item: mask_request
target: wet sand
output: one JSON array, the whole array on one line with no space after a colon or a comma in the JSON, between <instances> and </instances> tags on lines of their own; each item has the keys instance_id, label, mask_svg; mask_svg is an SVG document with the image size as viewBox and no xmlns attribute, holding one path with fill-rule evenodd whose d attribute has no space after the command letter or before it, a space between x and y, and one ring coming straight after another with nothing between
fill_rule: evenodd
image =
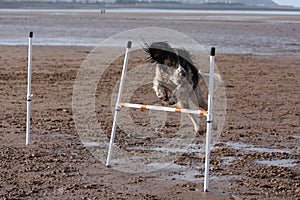
<instances>
[{"instance_id":1,"label":"wet sand","mask_svg":"<svg viewBox=\"0 0 300 200\"><path fill-rule=\"evenodd\" d=\"M300 71L299 60L276 57L263 57L247 55L217 55L217 63L225 84L228 103L226 122L218 143L212 150L210 194L202 194L203 182L203 169L199 169L198 173L185 180L176 171L166 168L156 172L140 174L129 174L106 167L93 157L81 142L74 124L72 112L72 92L78 69L92 48L86 47L34 47L32 89L34 96L32 102L32 143L29 147L25 145L26 87L27 68L26 70L27 47L1 47L1 106L3 107L1 117L1 172L0 193L3 198L49 198L65 199L82 197L94 199L118 198L135 199L180 199L203 196L218 199L222 198L227 199L299 199L299 104L299 81ZM99 113L98 119L103 122L102 127L109 137L112 121L112 113ZM101 87L111 87L120 77L120 69L116 68L110 73L112 82ZM181 158L181 165L186 165L196 158L187 154ZM258 161L281 161L284 165L272 164L263 164ZM170 124L165 126L169 132L178 128ZM194 165L203 163L203 154ZM109 93L106 98L110 101ZM191 170L196 166L190 165ZM104 106L99 106L99 111ZM290 160L290 164L285 161Z\"/></svg>"},{"instance_id":2,"label":"wet sand","mask_svg":"<svg viewBox=\"0 0 300 200\"><path fill-rule=\"evenodd\" d=\"M93 47L67 46L34 46L33 52L32 105L32 126L31 145L25 146L26 93L27 75L27 46L0 46L0 76L1 106L0 125L1 139L0 196L4 199L44 199L48 198L65 199L233 199L298 199L300 183L300 151L299 147L300 139L299 112L300 60L296 57L286 56L282 47L280 55L263 56L248 54L217 54L216 61L226 89L227 103L226 121L221 135L211 153L211 170L210 191L207 195L202 192L204 155L196 156L192 153L183 154L174 161L175 166L186 167L186 171L179 171L175 168L167 167L157 171L146 173L126 173L114 168L107 168L83 145L75 125L72 107L73 88L79 68L91 51ZM101 128L109 139L113 117L111 111L111 92L120 78L121 69L118 65L123 62L120 58L106 75L107 80L98 85L96 100L97 117L101 124ZM133 100L146 101L152 100L158 102L150 86L134 95ZM118 146L123 149L143 143L146 145L156 138L147 138L137 143L121 143L127 135L122 132L116 141ZM176 124L177 117L171 116L161 135L169 136L179 128ZM133 54L130 62L139 64L145 62L145 55L138 52ZM142 116L134 116L137 124L148 123ZM288 30L284 35L289 36ZM297 49L293 52L299 53Z\"/></svg>"}]
</instances>

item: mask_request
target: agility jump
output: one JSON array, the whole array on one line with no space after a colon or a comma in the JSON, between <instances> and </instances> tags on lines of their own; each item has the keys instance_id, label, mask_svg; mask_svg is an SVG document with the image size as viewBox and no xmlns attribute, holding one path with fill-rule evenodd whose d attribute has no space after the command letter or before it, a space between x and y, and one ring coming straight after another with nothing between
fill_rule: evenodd
<instances>
[{"instance_id":1,"label":"agility jump","mask_svg":"<svg viewBox=\"0 0 300 200\"><path fill-rule=\"evenodd\" d=\"M204 191L207 192L209 184L209 172L210 152L210 148L211 132L213 117L212 113L213 99L214 72L215 60L215 48L213 47L211 48L210 57L210 64L208 96L208 107L207 111L205 110L197 110L180 108L164 107L165 106L147 105L130 103L126 103L122 102L122 96L124 84L127 68L129 58L130 50L132 45L132 41L128 41L124 60L121 78L119 88L118 95L115 108L114 118L110 141L109 146L108 154L106 164L106 166L110 166L110 164L115 136L119 113L122 107L127 107L132 108L154 110L163 111L192 114L205 115L207 119L206 145L205 156L205 164L204 187Z\"/></svg>"}]
</instances>

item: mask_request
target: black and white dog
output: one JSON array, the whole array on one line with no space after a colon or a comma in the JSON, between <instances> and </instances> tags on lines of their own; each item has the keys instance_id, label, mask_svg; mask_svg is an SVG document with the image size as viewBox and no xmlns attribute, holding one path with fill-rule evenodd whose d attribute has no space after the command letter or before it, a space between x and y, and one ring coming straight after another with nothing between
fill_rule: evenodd
<instances>
[{"instance_id":1,"label":"black and white dog","mask_svg":"<svg viewBox=\"0 0 300 200\"><path fill-rule=\"evenodd\" d=\"M202 92L198 81L202 78L199 74L198 69L194 65L190 57L189 52L183 49L172 48L168 43L164 42L156 42L151 44L144 42L145 47L144 49L148 56L148 60L153 63L156 63L156 74L153 83L153 87L156 93L157 97L170 105L177 104L181 108L199 109L199 108L207 110L207 102L204 100ZM197 121L195 116L188 114L193 124L196 134L203 134L203 131Z\"/></svg>"}]
</instances>

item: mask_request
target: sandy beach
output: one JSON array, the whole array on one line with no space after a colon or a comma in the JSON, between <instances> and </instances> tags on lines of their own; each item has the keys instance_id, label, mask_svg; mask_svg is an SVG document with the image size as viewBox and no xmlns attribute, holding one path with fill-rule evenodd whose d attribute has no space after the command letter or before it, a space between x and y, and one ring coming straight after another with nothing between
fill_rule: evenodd
<instances>
[{"instance_id":1,"label":"sandy beach","mask_svg":"<svg viewBox=\"0 0 300 200\"><path fill-rule=\"evenodd\" d=\"M95 155L98 147L90 148L84 145L75 123L72 103L74 85L82 64L92 52L93 46L80 46L34 45L33 50L32 100L31 129L31 145L25 146L27 67L27 47L20 45L0 45L0 88L1 94L0 137L1 158L0 177L0 199L183 199L300 199L300 122L299 89L300 82L299 35L299 21L293 16L238 16L225 19L215 19L219 15L199 16L191 20L191 15L180 15L178 23L169 15L163 15L164 20L153 23L153 15L107 14L101 22L107 29L97 30L95 20L99 17L94 14L62 14L57 18L58 14L28 13L1 13L0 26L8 28L0 31L1 38L14 40L21 35L27 35L27 28L19 32L11 30L20 30L21 25L28 23L25 27L35 29L36 37L45 38L57 37L57 30L66 30L65 36L70 35L75 40L81 37L83 33L78 33L80 23L87 36L91 38L105 38L124 30L147 26L151 23L156 26L177 29L181 27L189 29L188 35L193 38L192 26L203 27L196 33L207 32L204 38L195 38L199 43L209 46L211 40L208 33L223 30L225 25L233 28L217 39L219 47L223 45L227 46L216 56L216 62L225 87L227 101L226 120L221 134L212 149L210 175L210 193L203 193L204 155L194 156L193 152L182 154L174 160L175 167L185 167L186 171L179 171L168 166L160 170L144 173L128 173L113 167L108 169ZM96 93L96 108L97 118L107 139L109 138L113 119L111 107L111 94L120 78L122 58L118 58L111 64L105 74L105 79L99 82ZM171 137L180 127L175 123L180 119L171 113L159 136L146 138L128 143L124 142L130 135L119 130L116 144L121 150L140 145L147 146L159 137ZM160 103L156 98L150 84L138 91L132 98L133 101L139 101ZM146 55L140 51L132 52L130 65L146 63ZM143 113L135 115L131 114L137 124L145 126L149 122ZM227 35L234 35L227 40L234 41L234 36L244 33L238 38L235 44L226 45ZM231 52L236 49L244 36L243 52ZM256 52L268 43L272 51L268 52ZM261 39L255 44L251 43L253 35ZM36 22L34 27L27 19L30 19ZM270 43L272 36L279 40ZM11 36L7 37L7 32L12 32ZM224 53L228 47L230 53ZM117 22L112 27L110 22ZM53 24L46 27L41 25ZM53 23L59 19L59 23Z\"/></svg>"}]
</instances>

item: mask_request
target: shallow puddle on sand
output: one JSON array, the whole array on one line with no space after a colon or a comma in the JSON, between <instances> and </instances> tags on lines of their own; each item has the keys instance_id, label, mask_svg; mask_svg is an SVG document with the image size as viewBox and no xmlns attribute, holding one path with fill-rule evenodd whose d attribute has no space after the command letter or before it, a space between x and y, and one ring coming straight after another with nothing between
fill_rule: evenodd
<instances>
[{"instance_id":1,"label":"shallow puddle on sand","mask_svg":"<svg viewBox=\"0 0 300 200\"><path fill-rule=\"evenodd\" d=\"M158 171L162 173L159 179L196 182L203 181L204 167L204 163L197 161L192 161L188 159L181 164L177 164L175 161L183 155L184 161L186 156L190 155L194 157L203 157L205 154L205 144L193 144L195 143L187 144L183 143L179 140L168 138L153 139L154 142L148 146L136 145L129 146L118 150L125 151L123 150L129 151L124 154L114 150L112 162L112 167L115 169L132 173L140 173ZM273 153L284 153L291 154L294 152L288 149L266 148L256 145L247 143L235 142L225 142L226 147L246 152ZM297 160L291 159L283 159L281 160L259 160L253 161L257 164L260 164L272 166L287 167L291 168L297 165ZM237 159L235 156L221 156L220 154L221 166L228 166ZM82 142L86 147L95 148L99 147L102 148L109 144L90 141L92 142ZM219 148L218 146L212 148Z\"/></svg>"},{"instance_id":2,"label":"shallow puddle on sand","mask_svg":"<svg viewBox=\"0 0 300 200\"><path fill-rule=\"evenodd\" d=\"M202 178L201 174L204 174L204 172L200 172L204 170L204 164L200 163L197 163L197 168L192 168L188 166L183 166L172 163L168 163L168 166L162 171L166 172L158 178L160 179L164 179L181 181L198 182L202 182L203 180L203 176ZM153 163L150 165L160 165L160 163Z\"/></svg>"},{"instance_id":3,"label":"shallow puddle on sand","mask_svg":"<svg viewBox=\"0 0 300 200\"><path fill-rule=\"evenodd\" d=\"M228 148L232 148L237 150L241 150L246 152L250 152L269 153L281 153L292 154L293 152L292 150L286 149L279 149L273 148L275 149L260 147L256 145L243 143L235 142L227 142L224 144L226 144ZM293 159L277 159L275 160L256 160L255 163L260 164L271 166L275 166L282 167L292 168L297 166L297 160ZM233 161L234 160L230 161L229 162L229 163Z\"/></svg>"},{"instance_id":4,"label":"shallow puddle on sand","mask_svg":"<svg viewBox=\"0 0 300 200\"><path fill-rule=\"evenodd\" d=\"M267 165L272 166L283 167L292 168L297 166L297 160L293 159L283 159L281 160L256 160L255 162L259 164Z\"/></svg>"},{"instance_id":5,"label":"shallow puddle on sand","mask_svg":"<svg viewBox=\"0 0 300 200\"><path fill-rule=\"evenodd\" d=\"M200 162L193 162L191 167L189 163L183 165L174 163L183 156L183 160L187 155L192 155L196 157L205 155L204 144L185 143L180 140L172 138L159 138L154 140L153 144L147 146L137 145L128 146L123 149L114 148L113 155L111 162L111 166L115 169L127 172L134 173L140 173L158 171L163 174L158 178L160 179L186 181L194 182L203 181L203 177L201 175L204 170L204 163ZM102 147L109 144L101 143L93 141L86 141L82 144L89 148L104 148ZM103 155L104 158L107 155Z\"/></svg>"},{"instance_id":6,"label":"shallow puddle on sand","mask_svg":"<svg viewBox=\"0 0 300 200\"><path fill-rule=\"evenodd\" d=\"M296 139L300 139L300 135L294 135L296 136L291 136L294 137Z\"/></svg>"},{"instance_id":7,"label":"shallow puddle on sand","mask_svg":"<svg viewBox=\"0 0 300 200\"><path fill-rule=\"evenodd\" d=\"M100 143L98 142L82 142L84 146L89 147L95 147L100 146Z\"/></svg>"},{"instance_id":8,"label":"shallow puddle on sand","mask_svg":"<svg viewBox=\"0 0 300 200\"><path fill-rule=\"evenodd\" d=\"M242 150L246 152L251 152L268 153L284 153L291 154L292 152L291 150L285 149L279 149L273 148L275 149L261 147L251 144L246 143L232 142L227 142L225 143L228 148L232 148L238 150Z\"/></svg>"}]
</instances>

